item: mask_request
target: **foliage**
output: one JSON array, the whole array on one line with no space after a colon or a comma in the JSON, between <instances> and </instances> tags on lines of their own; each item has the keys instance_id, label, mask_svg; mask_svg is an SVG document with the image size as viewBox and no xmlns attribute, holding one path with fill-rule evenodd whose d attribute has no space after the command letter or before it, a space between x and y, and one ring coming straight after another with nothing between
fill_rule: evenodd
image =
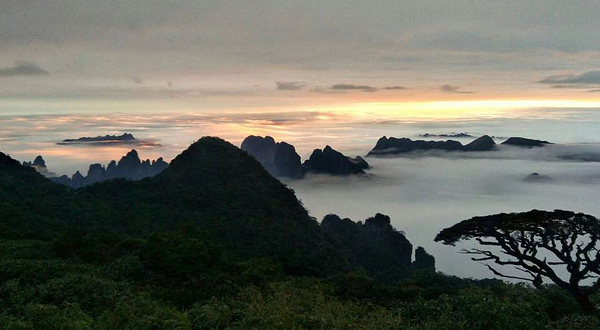
<instances>
[{"instance_id":1,"label":"foliage","mask_svg":"<svg viewBox=\"0 0 600 330\"><path fill-rule=\"evenodd\" d=\"M534 210L529 212L506 214L500 214L466 220L440 232L435 239L451 245L461 240L474 239L482 246L497 248L502 251L474 248L462 252L478 256L471 259L480 262L493 262L501 266L512 266L531 277L522 277L503 274L488 264L485 265L495 274L504 277L530 281L539 288L543 283L543 277L547 278L563 289L571 293L587 313L598 313L597 309L590 300L590 296L600 290L600 251L598 247L600 240L600 220L590 215L559 210L552 212ZM569 275L567 279L562 278L556 270L561 266ZM595 279L591 285L585 285L581 282L590 279Z\"/></svg>"},{"instance_id":2,"label":"foliage","mask_svg":"<svg viewBox=\"0 0 600 330\"><path fill-rule=\"evenodd\" d=\"M432 273L417 273L395 284L378 282L364 275L350 274L326 278L286 276L273 260L261 259L238 262L224 259L201 271L195 267L207 267L207 260L197 265L171 264L163 269L143 256L157 247L150 244L139 249L139 253L118 258L105 265L85 262L76 258L63 259L54 254L50 242L14 240L3 240L0 244L3 248L0 260L0 325L2 329L416 329L557 329L566 324L576 326L595 323L579 315L578 305L572 297L556 287L545 287L541 290L521 285L511 285L498 281L474 281ZM173 253L178 246L168 242L162 254ZM173 267L182 269L163 278L164 272Z\"/></svg>"}]
</instances>

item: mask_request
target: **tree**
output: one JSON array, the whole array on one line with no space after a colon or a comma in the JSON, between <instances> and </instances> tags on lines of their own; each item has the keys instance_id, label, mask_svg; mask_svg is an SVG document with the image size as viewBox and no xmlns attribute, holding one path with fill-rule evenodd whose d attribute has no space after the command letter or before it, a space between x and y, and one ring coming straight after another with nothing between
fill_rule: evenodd
<instances>
[{"instance_id":1,"label":"tree","mask_svg":"<svg viewBox=\"0 0 600 330\"><path fill-rule=\"evenodd\" d=\"M600 220L590 215L560 210L552 212L533 210L525 213L505 213L468 219L443 230L436 236L435 241L450 245L466 240L474 239L481 245L490 248L486 249L473 248L461 250L462 253L476 255L471 259L486 265L496 276L531 281L537 288L543 284L543 278L547 278L563 289L571 293L586 313L599 315L589 296L600 290L600 252L598 248L600 241ZM513 266L528 277L507 275L492 267L489 262L502 266ZM585 285L581 282L587 282L592 285ZM561 273L560 268L567 271Z\"/></svg>"}]
</instances>

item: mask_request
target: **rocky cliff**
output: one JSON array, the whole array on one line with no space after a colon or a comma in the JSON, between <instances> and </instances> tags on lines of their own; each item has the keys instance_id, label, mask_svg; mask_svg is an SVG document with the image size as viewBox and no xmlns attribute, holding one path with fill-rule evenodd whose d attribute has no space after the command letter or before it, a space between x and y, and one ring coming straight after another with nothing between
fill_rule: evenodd
<instances>
[{"instance_id":1,"label":"rocky cliff","mask_svg":"<svg viewBox=\"0 0 600 330\"><path fill-rule=\"evenodd\" d=\"M46 165L45 161L41 155L38 155L34 160L33 162L25 161L24 161L22 165L26 167L31 167L33 168L41 174L47 177L50 177L54 175L53 173L49 171Z\"/></svg>"},{"instance_id":2,"label":"rocky cliff","mask_svg":"<svg viewBox=\"0 0 600 330\"><path fill-rule=\"evenodd\" d=\"M334 175L357 174L364 174L364 170L370 167L368 163L360 156L353 158L346 156L330 147L331 146L326 146L323 150L319 149L315 149L308 160L305 161L303 165L306 170L311 172L332 174Z\"/></svg>"},{"instance_id":3,"label":"rocky cliff","mask_svg":"<svg viewBox=\"0 0 600 330\"><path fill-rule=\"evenodd\" d=\"M285 142L277 142L270 136L263 137L257 136L249 136L241 143L241 149L256 158L270 174L276 177L284 177L288 178L299 179L304 176L304 171L301 165L301 159L293 146Z\"/></svg>"},{"instance_id":4,"label":"rocky cliff","mask_svg":"<svg viewBox=\"0 0 600 330\"><path fill-rule=\"evenodd\" d=\"M378 213L373 217L366 219L364 223L341 218L333 213L324 217L320 226L327 238L336 245L341 252L367 273L382 281L394 281L416 269L422 269L435 270L435 259L422 248L417 249L414 263L412 257L413 246L403 233L396 230L390 223L390 217Z\"/></svg>"}]
</instances>

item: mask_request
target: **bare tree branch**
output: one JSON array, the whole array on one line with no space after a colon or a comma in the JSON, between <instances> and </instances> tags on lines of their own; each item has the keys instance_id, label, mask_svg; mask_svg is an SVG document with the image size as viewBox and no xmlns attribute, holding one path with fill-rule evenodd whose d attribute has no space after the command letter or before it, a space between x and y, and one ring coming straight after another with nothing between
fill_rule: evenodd
<instances>
[{"instance_id":1,"label":"bare tree branch","mask_svg":"<svg viewBox=\"0 0 600 330\"><path fill-rule=\"evenodd\" d=\"M493 215L468 219L442 231L434 239L451 245L463 240L473 239L483 246L497 247L498 251L476 249L463 249L460 253L475 255L471 259L484 265L493 273L499 277L530 281L536 286L541 286L545 277L572 294L586 312L597 313L596 309L589 299L590 295L600 290L600 280L596 280L591 286L582 285L583 280L600 277L600 220L590 215L559 210L552 212L534 210L529 212ZM530 275L531 278L507 275L499 271L486 262L492 262L501 266L512 266L517 270ZM570 274L566 281L558 276L556 268L561 268ZM551 260L540 257L549 255Z\"/></svg>"}]
</instances>

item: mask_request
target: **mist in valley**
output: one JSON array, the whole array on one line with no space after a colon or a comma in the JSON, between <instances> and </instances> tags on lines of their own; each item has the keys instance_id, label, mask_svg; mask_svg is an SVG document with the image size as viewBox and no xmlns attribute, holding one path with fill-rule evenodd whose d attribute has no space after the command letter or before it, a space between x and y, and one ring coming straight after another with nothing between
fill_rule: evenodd
<instances>
[{"instance_id":1,"label":"mist in valley","mask_svg":"<svg viewBox=\"0 0 600 330\"><path fill-rule=\"evenodd\" d=\"M519 212L534 209L548 210L563 209L600 216L600 163L586 162L571 162L556 160L556 152L563 148L551 148L525 149L504 148L499 151L477 154L446 153L433 156L408 157L366 158L373 168L364 176L335 177L326 175L309 175L305 179L286 182L296 193L313 216L320 220L325 215L332 212L359 222L378 212L390 215L394 228L404 232L415 247L422 246L436 257L437 269L445 273L463 277L488 278L493 276L486 267L470 260L470 256L459 253L460 249L470 245L463 243L453 247L434 242L435 235L443 229L468 218L505 212ZM538 173L548 180L526 180L531 173Z\"/></svg>"}]
</instances>

